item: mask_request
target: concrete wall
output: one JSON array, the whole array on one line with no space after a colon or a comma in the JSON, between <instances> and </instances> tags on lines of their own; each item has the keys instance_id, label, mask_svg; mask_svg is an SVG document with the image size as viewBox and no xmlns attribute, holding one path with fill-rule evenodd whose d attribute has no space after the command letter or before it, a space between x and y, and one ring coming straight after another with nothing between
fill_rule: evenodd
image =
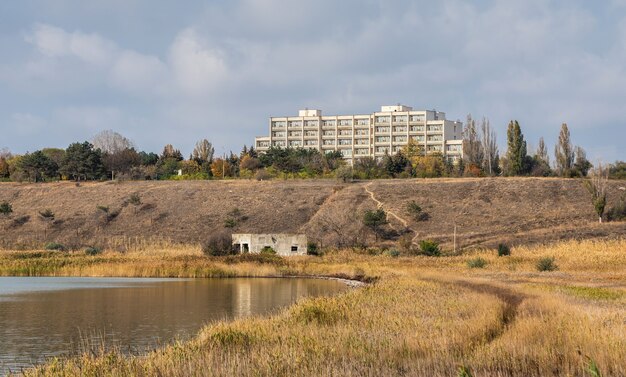
<instances>
[{"instance_id":1,"label":"concrete wall","mask_svg":"<svg viewBox=\"0 0 626 377\"><path fill-rule=\"evenodd\" d=\"M301 255L306 255L307 251L307 239L306 235L300 234L232 234L232 241L233 245L239 245L240 253L260 253L263 248L268 246L273 248L280 256Z\"/></svg>"}]
</instances>

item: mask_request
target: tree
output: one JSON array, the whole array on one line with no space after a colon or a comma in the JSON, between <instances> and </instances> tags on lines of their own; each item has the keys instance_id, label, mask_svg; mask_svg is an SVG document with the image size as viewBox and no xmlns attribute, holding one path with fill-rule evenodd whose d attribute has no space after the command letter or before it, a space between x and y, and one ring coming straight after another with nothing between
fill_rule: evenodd
<instances>
[{"instance_id":1,"label":"tree","mask_svg":"<svg viewBox=\"0 0 626 377\"><path fill-rule=\"evenodd\" d=\"M159 157L156 153L142 151L138 153L140 160L141 165L146 166L156 165L158 163Z\"/></svg>"},{"instance_id":2,"label":"tree","mask_svg":"<svg viewBox=\"0 0 626 377\"><path fill-rule=\"evenodd\" d=\"M597 168L593 170L590 179L584 180L584 184L591 196L592 203L599 218L599 222L602 223L602 217L604 213L607 201L607 196L606 192L608 181L608 169L605 168L599 163Z\"/></svg>"},{"instance_id":3,"label":"tree","mask_svg":"<svg viewBox=\"0 0 626 377\"><path fill-rule=\"evenodd\" d=\"M513 176L524 175L528 173L529 169L529 159L527 155L527 145L518 122L516 120L510 122L507 131L507 154L506 156L507 164L506 175Z\"/></svg>"},{"instance_id":4,"label":"tree","mask_svg":"<svg viewBox=\"0 0 626 377\"><path fill-rule=\"evenodd\" d=\"M401 152L403 151L398 151L395 155L391 156L387 154L383 160L383 165L386 172L390 177L395 177L401 173L408 171L410 175L412 171L412 165L410 160Z\"/></svg>"},{"instance_id":5,"label":"tree","mask_svg":"<svg viewBox=\"0 0 626 377\"><path fill-rule=\"evenodd\" d=\"M614 179L626 179L626 162L622 161L616 161L616 162L610 165L609 172L609 178Z\"/></svg>"},{"instance_id":6,"label":"tree","mask_svg":"<svg viewBox=\"0 0 626 377\"><path fill-rule=\"evenodd\" d=\"M134 148L134 144L130 140L118 133L111 130L106 130L97 134L92 140L92 142L94 149L100 149L104 153L113 154L127 149Z\"/></svg>"},{"instance_id":7,"label":"tree","mask_svg":"<svg viewBox=\"0 0 626 377\"><path fill-rule=\"evenodd\" d=\"M484 154L482 141L476 127L476 123L470 113L467 117L466 126L464 130L464 138L463 147L466 164L476 166L480 168L483 164Z\"/></svg>"},{"instance_id":8,"label":"tree","mask_svg":"<svg viewBox=\"0 0 626 377\"><path fill-rule=\"evenodd\" d=\"M218 178L222 178L226 177L231 176L231 167L228 161L224 159L220 158L216 158L218 159L214 159L213 163L211 165L211 171L213 176Z\"/></svg>"},{"instance_id":9,"label":"tree","mask_svg":"<svg viewBox=\"0 0 626 377\"><path fill-rule=\"evenodd\" d=\"M592 165L586 158L586 153L582 147L576 145L575 150L575 161L572 170L572 175L583 177L586 177Z\"/></svg>"},{"instance_id":10,"label":"tree","mask_svg":"<svg viewBox=\"0 0 626 377\"><path fill-rule=\"evenodd\" d=\"M382 227L388 223L386 214L383 209L378 209L374 211L370 210L365 212L363 219L363 224L371 230L375 235L376 242L378 240L378 236L382 234L383 230Z\"/></svg>"},{"instance_id":11,"label":"tree","mask_svg":"<svg viewBox=\"0 0 626 377\"><path fill-rule=\"evenodd\" d=\"M380 163L376 159L372 157L362 157L355 160L353 169L354 175L360 179L372 179L379 178L384 175L383 170Z\"/></svg>"},{"instance_id":12,"label":"tree","mask_svg":"<svg viewBox=\"0 0 626 377\"><path fill-rule=\"evenodd\" d=\"M105 175L105 169L102 160L102 152L98 149L94 149L93 145L87 141L83 143L73 143L67 148L60 170L61 173L77 181L82 179L89 180L102 179Z\"/></svg>"},{"instance_id":13,"label":"tree","mask_svg":"<svg viewBox=\"0 0 626 377\"><path fill-rule=\"evenodd\" d=\"M574 153L574 149L570 140L570 133L567 124L563 122L560 132L557 145L555 147L555 160L557 175L564 177L570 177L572 174L572 170L575 156Z\"/></svg>"},{"instance_id":14,"label":"tree","mask_svg":"<svg viewBox=\"0 0 626 377\"><path fill-rule=\"evenodd\" d=\"M499 165L498 167L499 153L497 143L497 137L495 131L491 128L489 120L483 117L481 124L481 132L482 136L481 138L483 159L482 164L482 168L485 173L491 176L499 173Z\"/></svg>"},{"instance_id":15,"label":"tree","mask_svg":"<svg viewBox=\"0 0 626 377\"><path fill-rule=\"evenodd\" d=\"M171 144L167 144L164 148L162 153L160 157L161 160L164 160L170 158L174 159L178 161L182 161L184 159L180 150L174 148Z\"/></svg>"},{"instance_id":16,"label":"tree","mask_svg":"<svg viewBox=\"0 0 626 377\"><path fill-rule=\"evenodd\" d=\"M240 160L239 164L241 170L255 171L261 167L261 163L258 158L252 157L248 154L245 154Z\"/></svg>"},{"instance_id":17,"label":"tree","mask_svg":"<svg viewBox=\"0 0 626 377\"><path fill-rule=\"evenodd\" d=\"M192 159L196 161L200 165L207 163L209 164L213 162L214 152L214 148L210 142L206 138L197 142L192 153Z\"/></svg>"},{"instance_id":18,"label":"tree","mask_svg":"<svg viewBox=\"0 0 626 377\"><path fill-rule=\"evenodd\" d=\"M535 176L544 177L550 176L553 173L550 167L548 154L543 137L541 137L536 151L532 159L532 164L531 175Z\"/></svg>"},{"instance_id":19,"label":"tree","mask_svg":"<svg viewBox=\"0 0 626 377\"><path fill-rule=\"evenodd\" d=\"M37 151L32 153L28 153L22 157L17 165L17 169L21 171L27 176L29 181L31 180L37 182L50 178L55 178L58 174L58 165L41 151Z\"/></svg>"}]
</instances>

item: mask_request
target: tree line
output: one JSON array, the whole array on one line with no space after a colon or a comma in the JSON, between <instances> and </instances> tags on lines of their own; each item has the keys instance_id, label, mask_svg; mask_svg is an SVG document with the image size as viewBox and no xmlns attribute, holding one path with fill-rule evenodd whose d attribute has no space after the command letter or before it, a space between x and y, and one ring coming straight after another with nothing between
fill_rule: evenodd
<instances>
[{"instance_id":1,"label":"tree line","mask_svg":"<svg viewBox=\"0 0 626 377\"><path fill-rule=\"evenodd\" d=\"M21 155L14 155L5 149L0 151L0 180L40 182L62 180L96 180L119 179L137 180L160 179L196 179L255 178L259 180L274 178L298 178L335 177L343 180L388 178L488 176L535 176L586 177L592 166L583 148L572 144L568 124L562 124L552 160L544 139L540 138L536 150L530 153L520 125L517 121L510 121L507 130L507 150L502 157L499 152L496 134L486 117L479 124L468 114L463 137L464 157L454 163L439 153L427 153L412 139L396 154L387 154L381 159L366 157L355 159L353 166L348 166L340 152L322 153L316 150L297 148L270 148L266 153L259 153L252 147L244 146L238 154L232 152L216 158L214 146L206 139L199 140L188 158L170 144L166 145L160 154L137 150L131 140L111 130L101 132L90 141L72 143L66 149L46 148ZM626 162L619 161L609 166L610 178L626 179Z\"/></svg>"}]
</instances>

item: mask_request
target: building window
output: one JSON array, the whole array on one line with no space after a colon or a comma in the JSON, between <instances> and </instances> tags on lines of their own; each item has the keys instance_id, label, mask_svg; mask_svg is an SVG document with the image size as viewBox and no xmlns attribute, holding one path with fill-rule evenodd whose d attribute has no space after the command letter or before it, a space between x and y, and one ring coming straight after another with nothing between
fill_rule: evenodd
<instances>
[{"instance_id":1,"label":"building window","mask_svg":"<svg viewBox=\"0 0 626 377\"><path fill-rule=\"evenodd\" d=\"M410 116L410 121L413 122L420 122L424 121L424 116L422 115L414 115Z\"/></svg>"},{"instance_id":2,"label":"building window","mask_svg":"<svg viewBox=\"0 0 626 377\"><path fill-rule=\"evenodd\" d=\"M357 119L356 122L357 125L369 125L369 119Z\"/></svg>"},{"instance_id":3,"label":"building window","mask_svg":"<svg viewBox=\"0 0 626 377\"><path fill-rule=\"evenodd\" d=\"M343 119L339 121L339 125L342 126L351 126L352 124L352 120L350 119Z\"/></svg>"},{"instance_id":4,"label":"building window","mask_svg":"<svg viewBox=\"0 0 626 377\"><path fill-rule=\"evenodd\" d=\"M339 145L351 145L352 143L351 139L339 139Z\"/></svg>"},{"instance_id":5,"label":"building window","mask_svg":"<svg viewBox=\"0 0 626 377\"><path fill-rule=\"evenodd\" d=\"M393 119L394 122L405 122L407 121L407 117L405 116L394 116Z\"/></svg>"},{"instance_id":6,"label":"building window","mask_svg":"<svg viewBox=\"0 0 626 377\"><path fill-rule=\"evenodd\" d=\"M288 124L289 127L300 127L302 126L302 122L300 121L289 121Z\"/></svg>"},{"instance_id":7,"label":"building window","mask_svg":"<svg viewBox=\"0 0 626 377\"><path fill-rule=\"evenodd\" d=\"M379 116L375 117L375 122L378 123L389 123L390 121L390 117L388 116Z\"/></svg>"},{"instance_id":8,"label":"building window","mask_svg":"<svg viewBox=\"0 0 626 377\"><path fill-rule=\"evenodd\" d=\"M335 120L324 120L322 123L323 126L330 126L334 127L336 123L335 124Z\"/></svg>"},{"instance_id":9,"label":"building window","mask_svg":"<svg viewBox=\"0 0 626 377\"><path fill-rule=\"evenodd\" d=\"M389 133L390 129L389 127L376 127L375 131L378 133Z\"/></svg>"}]
</instances>

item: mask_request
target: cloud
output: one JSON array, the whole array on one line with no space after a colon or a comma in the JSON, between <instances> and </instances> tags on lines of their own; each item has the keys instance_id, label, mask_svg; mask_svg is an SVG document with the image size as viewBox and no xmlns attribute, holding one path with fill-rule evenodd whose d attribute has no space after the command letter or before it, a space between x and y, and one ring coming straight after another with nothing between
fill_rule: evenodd
<instances>
[{"instance_id":1,"label":"cloud","mask_svg":"<svg viewBox=\"0 0 626 377\"><path fill-rule=\"evenodd\" d=\"M96 34L87 34L77 31L69 33L62 29L51 25L43 24L36 24L32 33L26 36L26 41L34 45L43 55L51 57L65 57L72 56L91 64L104 65L109 64L117 48L114 43L103 38Z\"/></svg>"},{"instance_id":2,"label":"cloud","mask_svg":"<svg viewBox=\"0 0 626 377\"><path fill-rule=\"evenodd\" d=\"M223 83L229 74L223 53L217 48L208 45L208 43L200 38L198 34L192 29L185 29L176 38L170 49L169 57L174 83L176 87L186 94L191 95L197 95L213 91L217 89L220 83Z\"/></svg>"},{"instance_id":3,"label":"cloud","mask_svg":"<svg viewBox=\"0 0 626 377\"><path fill-rule=\"evenodd\" d=\"M164 90L164 84L167 80L169 75L168 68L160 59L154 56L146 55L133 51L126 50L119 53L112 65L110 74L111 84L115 87L136 95L159 94L163 94Z\"/></svg>"}]
</instances>

